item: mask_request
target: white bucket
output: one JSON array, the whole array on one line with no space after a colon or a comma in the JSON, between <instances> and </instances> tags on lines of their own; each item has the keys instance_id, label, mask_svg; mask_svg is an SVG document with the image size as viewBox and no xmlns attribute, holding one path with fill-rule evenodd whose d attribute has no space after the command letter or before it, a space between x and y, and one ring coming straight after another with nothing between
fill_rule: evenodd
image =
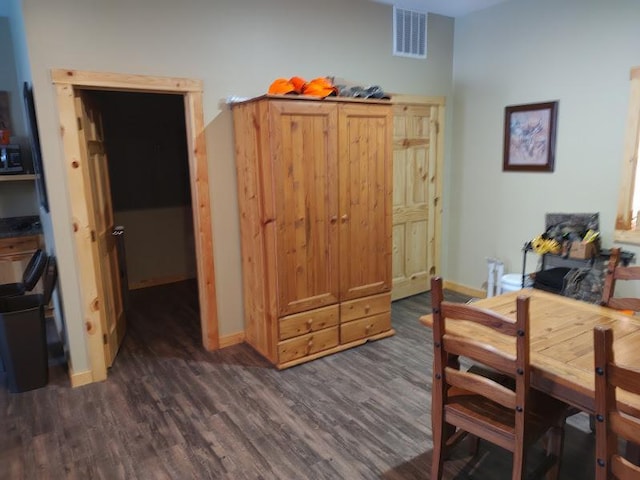
<instances>
[{"instance_id":1,"label":"white bucket","mask_svg":"<svg viewBox=\"0 0 640 480\"><path fill-rule=\"evenodd\" d=\"M522 289L522 274L512 273L514 274L506 274L501 277L501 284L500 282L501 293L513 292ZM533 284L528 274L525 279L525 287L529 287Z\"/></svg>"}]
</instances>

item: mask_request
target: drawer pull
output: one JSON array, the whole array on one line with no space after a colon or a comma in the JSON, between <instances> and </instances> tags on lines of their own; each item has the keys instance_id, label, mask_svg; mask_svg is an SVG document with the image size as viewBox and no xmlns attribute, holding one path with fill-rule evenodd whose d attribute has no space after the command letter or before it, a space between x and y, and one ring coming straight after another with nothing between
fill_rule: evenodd
<instances>
[{"instance_id":1,"label":"drawer pull","mask_svg":"<svg viewBox=\"0 0 640 480\"><path fill-rule=\"evenodd\" d=\"M313 319L311 318L309 318L306 323L307 323L308 328L311 328L312 322L313 324Z\"/></svg>"},{"instance_id":2,"label":"drawer pull","mask_svg":"<svg viewBox=\"0 0 640 480\"><path fill-rule=\"evenodd\" d=\"M368 313L369 312L371 308L369 304L367 304L364 308L365 313Z\"/></svg>"},{"instance_id":3,"label":"drawer pull","mask_svg":"<svg viewBox=\"0 0 640 480\"><path fill-rule=\"evenodd\" d=\"M373 326L372 324L368 324L365 328L365 332L368 333L371 329Z\"/></svg>"}]
</instances>

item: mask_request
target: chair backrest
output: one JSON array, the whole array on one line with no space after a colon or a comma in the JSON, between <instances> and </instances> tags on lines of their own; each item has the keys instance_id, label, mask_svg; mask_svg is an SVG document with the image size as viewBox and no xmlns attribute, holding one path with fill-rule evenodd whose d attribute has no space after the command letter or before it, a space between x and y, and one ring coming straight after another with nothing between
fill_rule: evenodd
<instances>
[{"instance_id":1,"label":"chair backrest","mask_svg":"<svg viewBox=\"0 0 640 480\"><path fill-rule=\"evenodd\" d=\"M25 291L30 291L34 288L44 271L47 261L47 255L43 250L39 249L34 252L23 273L22 283Z\"/></svg>"},{"instance_id":2,"label":"chair backrest","mask_svg":"<svg viewBox=\"0 0 640 480\"><path fill-rule=\"evenodd\" d=\"M42 304L46 306L49 304L58 276L57 265L55 256L49 256L46 263L46 269L43 280L43 291Z\"/></svg>"},{"instance_id":3,"label":"chair backrest","mask_svg":"<svg viewBox=\"0 0 640 480\"><path fill-rule=\"evenodd\" d=\"M640 266L629 267L620 265L621 253L620 248L612 248L606 273L601 304L610 308L640 312L640 298L622 297L615 297L616 280L640 280Z\"/></svg>"},{"instance_id":4,"label":"chair backrest","mask_svg":"<svg viewBox=\"0 0 640 480\"><path fill-rule=\"evenodd\" d=\"M460 389L480 395L509 409L514 409L517 413L515 419L515 438L523 441L530 380L529 355L529 297L518 296L516 307L516 321L487 310L468 305L443 301L442 278L433 278L431 284L433 315L434 359L434 377L442 381L434 381L433 399L434 407L448 404L448 394ZM496 350L480 337L468 338L458 335L448 335L448 329L463 320L477 323L487 328L486 339L495 338L496 334L512 337L515 348L515 356ZM461 356L466 357L515 378L516 387L514 391L482 375L475 374L471 371L464 372L460 370L456 359Z\"/></svg>"},{"instance_id":5,"label":"chair backrest","mask_svg":"<svg viewBox=\"0 0 640 480\"><path fill-rule=\"evenodd\" d=\"M594 330L596 413L596 480L615 478L623 480L640 478L640 467L633 464L618 454L618 438L620 437L637 445L640 445L640 419L619 412L617 405L617 396L621 390L640 395L640 369L620 365L615 362L613 346L613 332L609 326L599 325Z\"/></svg>"}]
</instances>

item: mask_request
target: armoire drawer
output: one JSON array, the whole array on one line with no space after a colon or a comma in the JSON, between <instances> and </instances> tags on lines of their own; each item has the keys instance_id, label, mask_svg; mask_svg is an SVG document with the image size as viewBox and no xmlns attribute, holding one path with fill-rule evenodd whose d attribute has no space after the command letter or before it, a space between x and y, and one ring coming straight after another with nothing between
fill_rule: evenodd
<instances>
[{"instance_id":1,"label":"armoire drawer","mask_svg":"<svg viewBox=\"0 0 640 480\"><path fill-rule=\"evenodd\" d=\"M279 326L279 339L284 340L333 326L338 325L339 309L339 305L331 305L331 306L320 308L297 314L287 316L280 319Z\"/></svg>"},{"instance_id":2,"label":"armoire drawer","mask_svg":"<svg viewBox=\"0 0 640 480\"><path fill-rule=\"evenodd\" d=\"M366 317L389 311L390 311L391 297L391 293L383 293L385 294L376 295L345 302L340 305L340 315L341 323L348 322L359 318Z\"/></svg>"},{"instance_id":3,"label":"armoire drawer","mask_svg":"<svg viewBox=\"0 0 640 480\"><path fill-rule=\"evenodd\" d=\"M278 360L280 364L303 357L337 346L339 343L339 331L337 326L332 327L289 339L278 343Z\"/></svg>"},{"instance_id":4,"label":"armoire drawer","mask_svg":"<svg viewBox=\"0 0 640 480\"><path fill-rule=\"evenodd\" d=\"M344 344L357 340L372 336L389 330L391 329L391 311L375 315L368 317L341 324L340 329L340 335L341 343Z\"/></svg>"}]
</instances>

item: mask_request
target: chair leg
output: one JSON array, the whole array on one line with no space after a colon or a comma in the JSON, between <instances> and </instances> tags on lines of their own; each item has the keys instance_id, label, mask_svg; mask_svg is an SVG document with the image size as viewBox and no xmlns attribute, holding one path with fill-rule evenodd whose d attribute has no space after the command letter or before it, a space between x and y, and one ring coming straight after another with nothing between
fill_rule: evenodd
<instances>
[{"instance_id":1,"label":"chair leg","mask_svg":"<svg viewBox=\"0 0 640 480\"><path fill-rule=\"evenodd\" d=\"M552 427L548 433L547 446L546 450L548 458L553 457L553 462L546 475L546 480L557 480L559 477L564 439L564 425Z\"/></svg>"},{"instance_id":2,"label":"chair leg","mask_svg":"<svg viewBox=\"0 0 640 480\"><path fill-rule=\"evenodd\" d=\"M468 450L469 454L473 457L477 457L479 450L479 444L480 440L478 436L473 435L469 435L468 442Z\"/></svg>"},{"instance_id":3,"label":"chair leg","mask_svg":"<svg viewBox=\"0 0 640 480\"><path fill-rule=\"evenodd\" d=\"M446 449L446 438L445 434L447 425L444 424L445 421L433 422L432 427L433 446L432 459L431 480L441 480L442 475L444 456Z\"/></svg>"},{"instance_id":4,"label":"chair leg","mask_svg":"<svg viewBox=\"0 0 640 480\"><path fill-rule=\"evenodd\" d=\"M519 448L521 449L516 449L513 454L512 480L521 480L525 478L525 457L526 453L523 448Z\"/></svg>"}]
</instances>

